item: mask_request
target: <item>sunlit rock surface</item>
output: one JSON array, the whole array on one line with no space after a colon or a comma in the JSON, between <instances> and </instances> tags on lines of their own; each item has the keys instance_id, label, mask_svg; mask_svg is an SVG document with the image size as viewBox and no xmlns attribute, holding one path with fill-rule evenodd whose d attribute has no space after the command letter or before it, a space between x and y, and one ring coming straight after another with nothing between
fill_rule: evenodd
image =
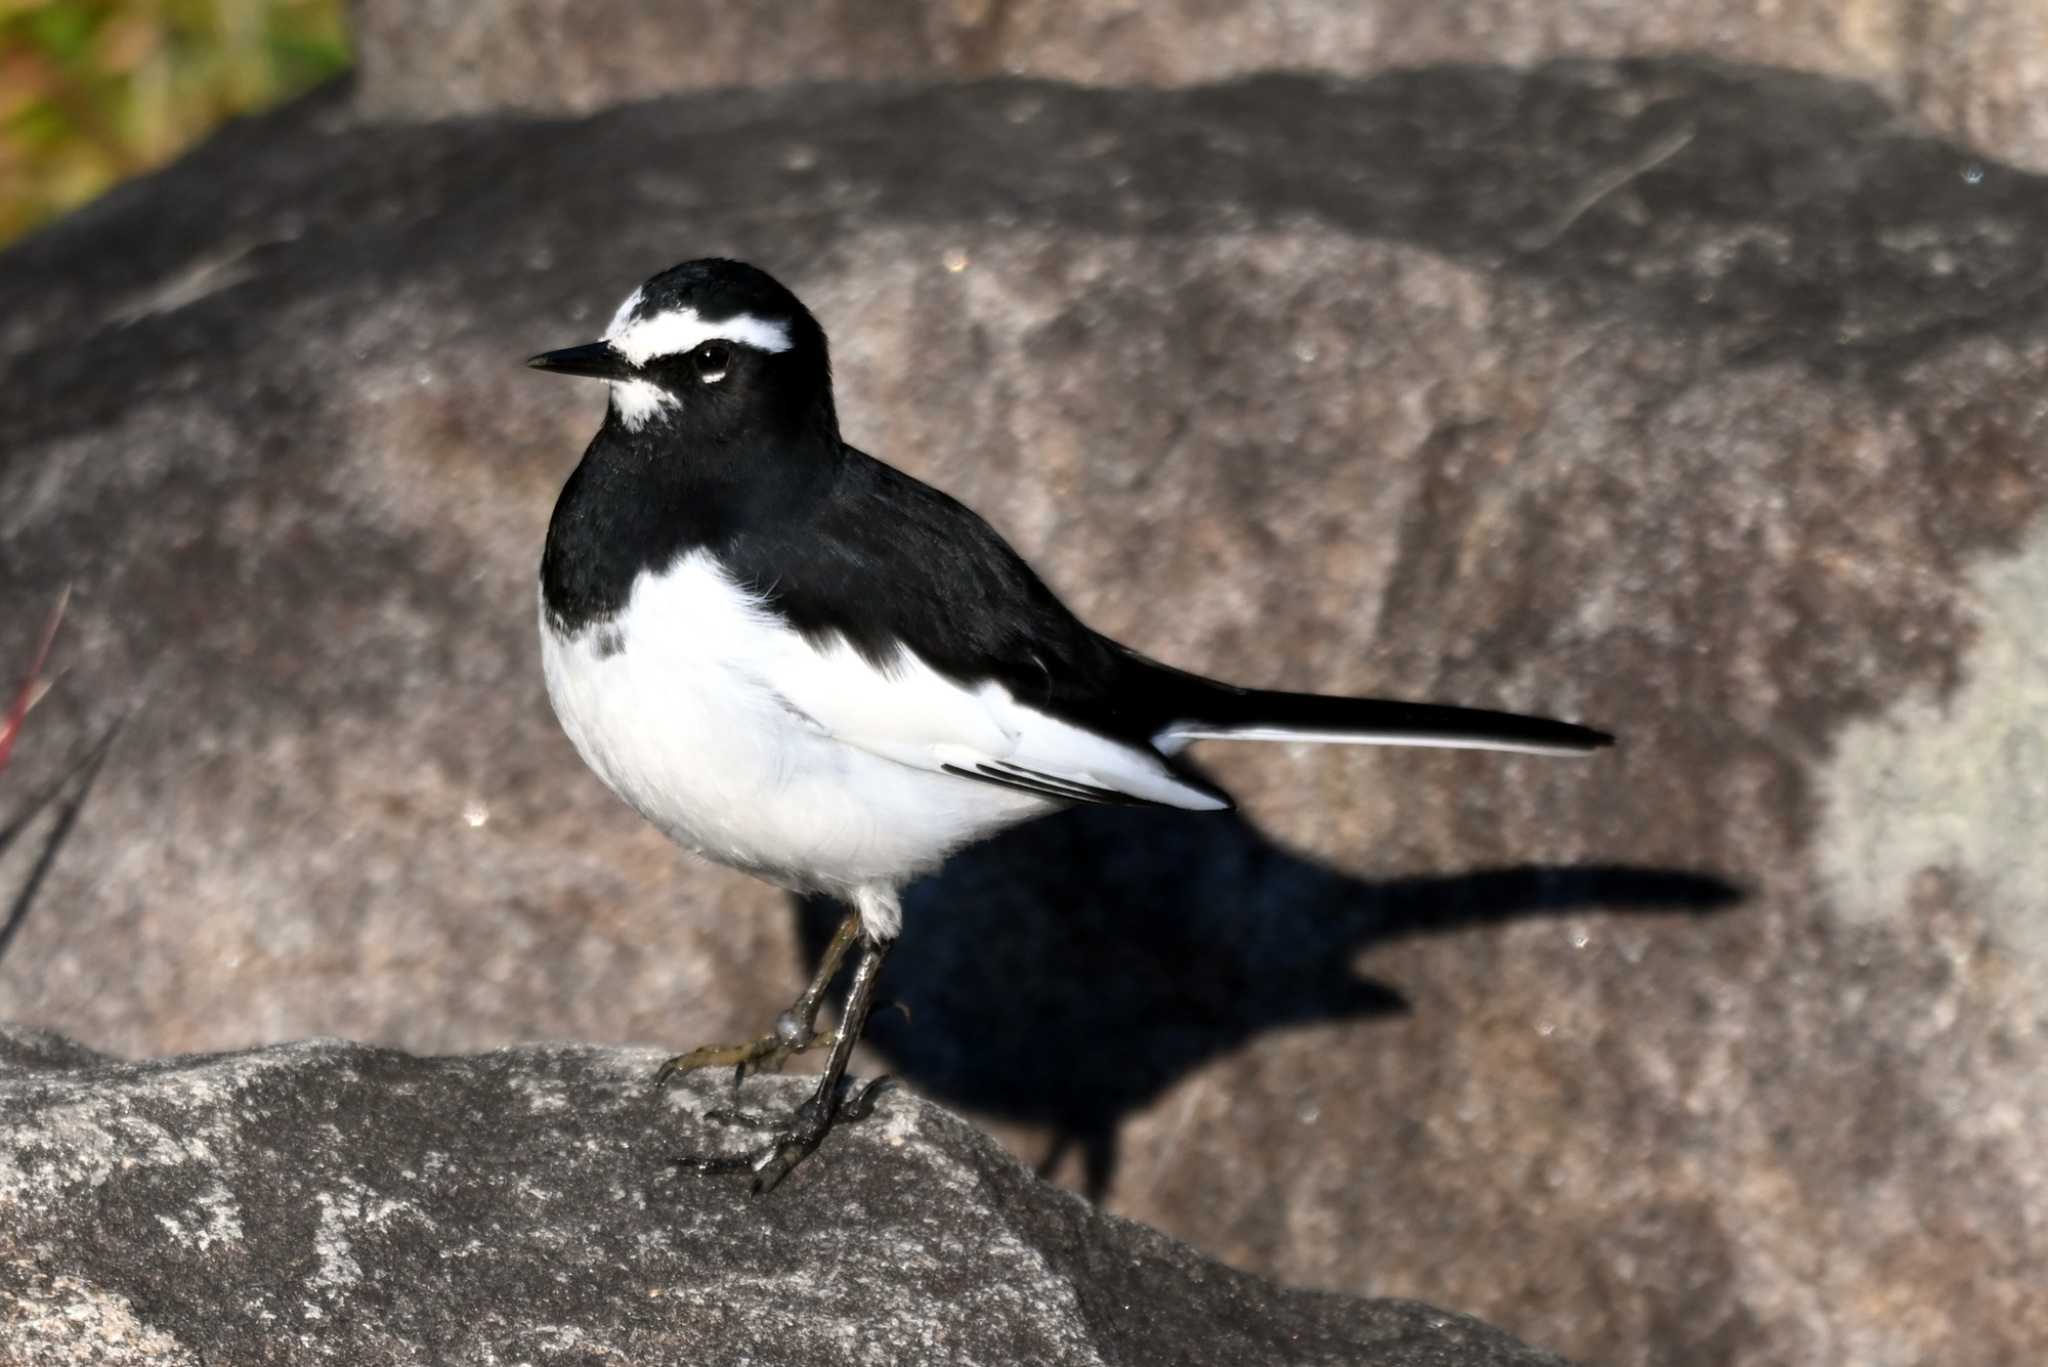
<instances>
[{"instance_id":1,"label":"sunlit rock surface","mask_svg":"<svg viewBox=\"0 0 2048 1367\"><path fill-rule=\"evenodd\" d=\"M439 1060L322 1041L236 1055L126 1065L92 1057L55 1037L0 1033L0 1361L31 1363L569 1362L874 1364L1317 1364L1383 1367L1563 1367L1473 1320L1416 1304L1282 1290L1044 1185L965 1123L911 1097L889 1097L867 1121L840 1130L775 1193L755 1199L736 1181L668 1175L662 1158L680 1146L734 1142L690 1116L721 1083L657 1099L646 1084L658 1058L644 1051L540 1048ZM802 1084L769 1081L754 1094L795 1105Z\"/></svg>"}]
</instances>

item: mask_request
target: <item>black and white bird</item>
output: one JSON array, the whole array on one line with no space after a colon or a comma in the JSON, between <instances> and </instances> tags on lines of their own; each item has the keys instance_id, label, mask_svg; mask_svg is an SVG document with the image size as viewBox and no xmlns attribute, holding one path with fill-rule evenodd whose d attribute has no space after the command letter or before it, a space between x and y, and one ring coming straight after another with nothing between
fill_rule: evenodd
<instances>
[{"instance_id":1,"label":"black and white bird","mask_svg":"<svg viewBox=\"0 0 2048 1367\"><path fill-rule=\"evenodd\" d=\"M1213 811L1232 806L1228 794L1177 760L1189 742L1211 738L1439 746L1576 756L1612 743L1605 733L1557 721L1452 706L1243 689L1162 665L1087 628L988 524L959 502L845 443L836 420L825 332L795 296L765 272L735 260L685 262L650 279L620 306L601 340L532 357L532 367L607 382L609 410L554 508L540 571L540 628L546 684L560 722L584 760L621 797L680 846L789 889L840 897L851 908L811 984L762 1039L671 1058L657 1079L710 1064L770 1069L812 1044L820 1003L847 952L858 944L858 962L818 1089L795 1114L777 1119L721 1109L713 1115L772 1135L749 1155L678 1160L702 1171L752 1171L757 1189L772 1185L819 1143L837 1115L865 1110L867 1090L842 1103L838 1084L863 1028L881 962L901 926L900 890L970 841L1074 803L1124 803Z\"/></svg>"}]
</instances>

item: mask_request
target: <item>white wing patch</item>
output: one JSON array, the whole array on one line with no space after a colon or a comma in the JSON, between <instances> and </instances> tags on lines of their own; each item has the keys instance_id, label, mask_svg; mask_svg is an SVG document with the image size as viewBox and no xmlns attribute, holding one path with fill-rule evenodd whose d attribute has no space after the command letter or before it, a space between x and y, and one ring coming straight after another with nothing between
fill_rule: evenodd
<instances>
[{"instance_id":1,"label":"white wing patch","mask_svg":"<svg viewBox=\"0 0 2048 1367\"><path fill-rule=\"evenodd\" d=\"M664 577L711 574L723 583L729 604L751 619L743 632L720 632L729 643L744 635L747 649L726 655L729 662L841 743L912 768L993 778L1045 796L1085 801L1122 797L1193 810L1219 810L1228 803L1177 776L1157 752L1117 742L1022 704L995 682L968 688L940 674L906 648L880 669L843 641L816 648L729 580L712 557L697 551Z\"/></svg>"},{"instance_id":2,"label":"white wing patch","mask_svg":"<svg viewBox=\"0 0 2048 1367\"><path fill-rule=\"evenodd\" d=\"M1006 689L991 681L970 689L940 674L905 648L885 669L878 669L842 640L821 650L789 633L805 660L794 658L772 681L776 692L842 742L912 767L990 778L1048 796L1087 801L1117 796L1195 810L1216 810L1228 804L1182 780L1154 753L1116 742L1017 702Z\"/></svg>"},{"instance_id":3,"label":"white wing patch","mask_svg":"<svg viewBox=\"0 0 2048 1367\"><path fill-rule=\"evenodd\" d=\"M704 319L694 308L680 307L637 319L633 316L642 301L638 290L617 312L603 340L638 367L654 356L685 354L708 340L720 340L748 346L770 353L791 350L792 342L787 324L742 312L723 319Z\"/></svg>"}]
</instances>

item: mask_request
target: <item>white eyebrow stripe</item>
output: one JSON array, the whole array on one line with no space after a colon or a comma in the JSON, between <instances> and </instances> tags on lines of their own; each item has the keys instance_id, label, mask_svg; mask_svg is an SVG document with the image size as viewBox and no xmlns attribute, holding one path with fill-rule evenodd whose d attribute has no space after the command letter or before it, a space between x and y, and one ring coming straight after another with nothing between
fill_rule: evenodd
<instances>
[{"instance_id":1,"label":"white eyebrow stripe","mask_svg":"<svg viewBox=\"0 0 2048 1367\"><path fill-rule=\"evenodd\" d=\"M637 367L656 355L681 355L710 340L720 340L749 346L769 353L791 350L792 343L787 325L742 312L720 320L705 320L692 308L677 308L635 321L622 321L630 318L632 307L623 307L604 340ZM638 294L627 305L637 306Z\"/></svg>"},{"instance_id":2,"label":"white eyebrow stripe","mask_svg":"<svg viewBox=\"0 0 2048 1367\"><path fill-rule=\"evenodd\" d=\"M633 292L619 307L613 316L604 335L607 340L616 336L628 327L644 299L644 289L636 288Z\"/></svg>"}]
</instances>

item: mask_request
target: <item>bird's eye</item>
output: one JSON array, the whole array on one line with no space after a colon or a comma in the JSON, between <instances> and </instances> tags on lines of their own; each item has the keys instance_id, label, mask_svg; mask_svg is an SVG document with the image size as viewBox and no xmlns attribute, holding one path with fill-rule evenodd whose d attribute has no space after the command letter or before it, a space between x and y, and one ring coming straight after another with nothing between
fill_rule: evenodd
<instances>
[{"instance_id":1,"label":"bird's eye","mask_svg":"<svg viewBox=\"0 0 2048 1367\"><path fill-rule=\"evenodd\" d=\"M707 384L718 382L724 378L729 367L731 357L730 348L722 342L710 341L700 345L691 354L698 375L701 381Z\"/></svg>"}]
</instances>

